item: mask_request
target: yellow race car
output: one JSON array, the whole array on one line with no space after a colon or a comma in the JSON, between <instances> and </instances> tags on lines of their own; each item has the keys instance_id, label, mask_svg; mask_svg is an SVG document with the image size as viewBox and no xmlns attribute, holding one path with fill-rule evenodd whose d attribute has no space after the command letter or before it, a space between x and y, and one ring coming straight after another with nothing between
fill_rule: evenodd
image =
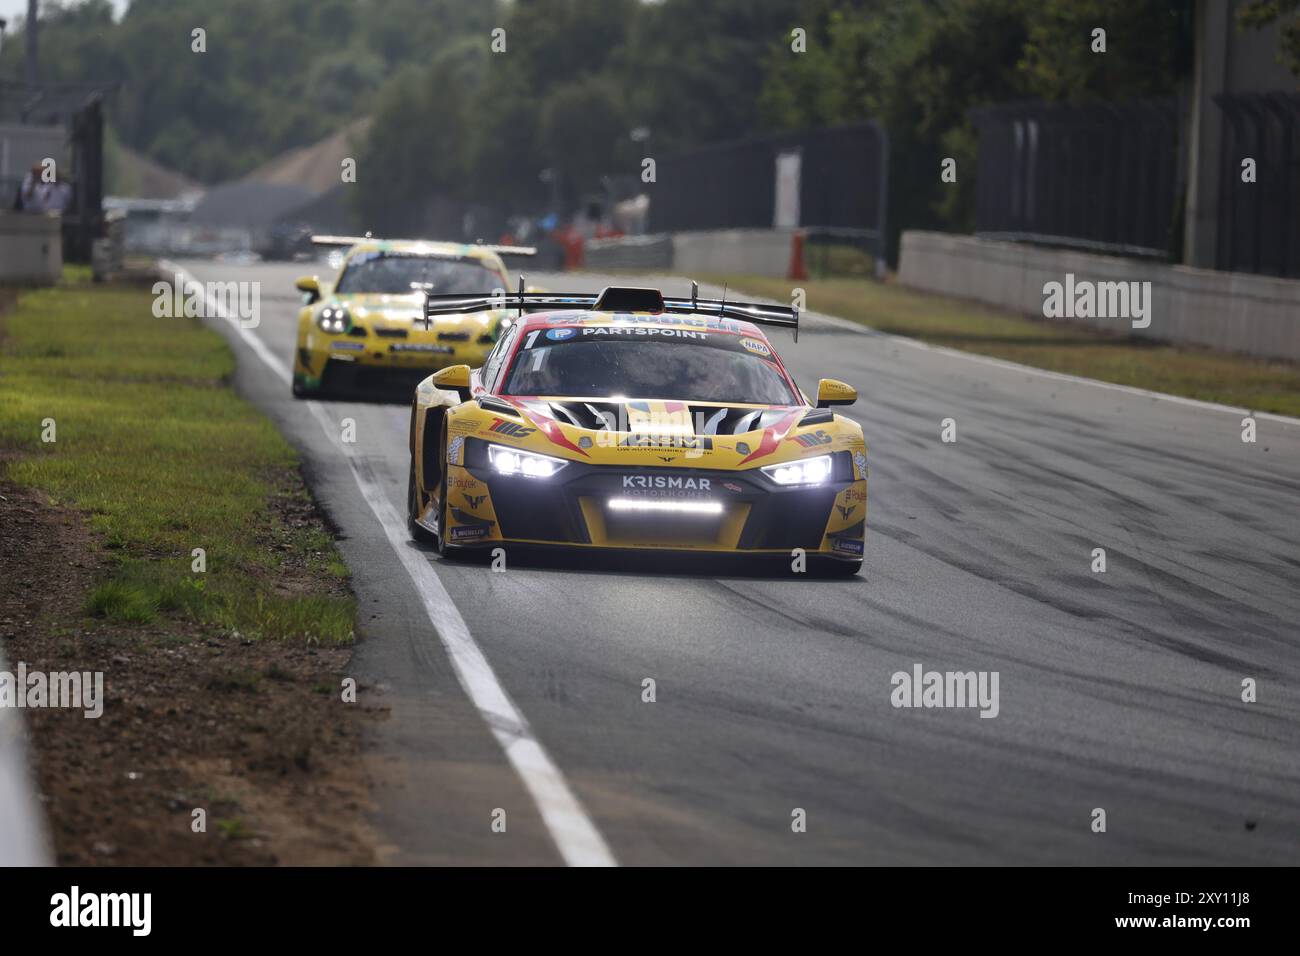
<instances>
[{"instance_id":1,"label":"yellow race car","mask_svg":"<svg viewBox=\"0 0 1300 956\"><path fill-rule=\"evenodd\" d=\"M426 294L481 292L485 289L507 290L509 282L502 254L532 255L532 248L475 245L417 240L388 240L365 237L314 236L313 244L347 248L333 282L324 282L318 275L299 278L295 285L304 294L294 354L292 388L294 396L361 391L388 391L408 395L414 384L434 370L456 364L480 365L498 340L505 312L495 309L469 315L443 315L427 320L423 308Z\"/></svg>"},{"instance_id":2,"label":"yellow race car","mask_svg":"<svg viewBox=\"0 0 1300 956\"><path fill-rule=\"evenodd\" d=\"M431 540L443 555L506 544L781 556L832 571L855 573L864 555L867 461L861 426L830 408L856 402L856 390L836 380L820 380L815 406L800 392L759 325L798 327L797 312L787 308L692 298L666 298L656 289L610 287L598 295L531 293L471 297L430 294L426 307L428 317L474 314L504 305L520 312L478 370L460 363L433 374L416 387L410 422L409 523L414 537Z\"/></svg>"}]
</instances>

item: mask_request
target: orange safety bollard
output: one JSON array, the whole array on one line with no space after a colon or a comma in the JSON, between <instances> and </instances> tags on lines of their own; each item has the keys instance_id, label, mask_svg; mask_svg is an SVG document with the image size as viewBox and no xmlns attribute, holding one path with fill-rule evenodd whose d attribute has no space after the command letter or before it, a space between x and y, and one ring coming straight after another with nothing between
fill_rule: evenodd
<instances>
[{"instance_id":1,"label":"orange safety bollard","mask_svg":"<svg viewBox=\"0 0 1300 956\"><path fill-rule=\"evenodd\" d=\"M802 230L795 230L792 235L791 252L788 274L788 278L796 280L807 280L808 276L804 262L804 234Z\"/></svg>"}]
</instances>

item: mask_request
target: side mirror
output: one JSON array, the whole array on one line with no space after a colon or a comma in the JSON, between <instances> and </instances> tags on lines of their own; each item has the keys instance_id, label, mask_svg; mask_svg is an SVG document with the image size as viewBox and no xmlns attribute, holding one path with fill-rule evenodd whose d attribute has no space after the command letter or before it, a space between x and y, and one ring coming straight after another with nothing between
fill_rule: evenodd
<instances>
[{"instance_id":1,"label":"side mirror","mask_svg":"<svg viewBox=\"0 0 1300 956\"><path fill-rule=\"evenodd\" d=\"M462 401L468 401L470 397L470 366L463 364L447 366L433 375L432 381L435 388L448 391L454 391L458 393Z\"/></svg>"},{"instance_id":2,"label":"side mirror","mask_svg":"<svg viewBox=\"0 0 1300 956\"><path fill-rule=\"evenodd\" d=\"M858 395L857 390L843 382L832 379L821 379L818 384L817 399L817 408L852 405L857 401Z\"/></svg>"},{"instance_id":3,"label":"side mirror","mask_svg":"<svg viewBox=\"0 0 1300 956\"><path fill-rule=\"evenodd\" d=\"M312 304L320 299L320 286L318 276L303 276L296 280L295 285L298 290L304 293L304 304Z\"/></svg>"}]
</instances>

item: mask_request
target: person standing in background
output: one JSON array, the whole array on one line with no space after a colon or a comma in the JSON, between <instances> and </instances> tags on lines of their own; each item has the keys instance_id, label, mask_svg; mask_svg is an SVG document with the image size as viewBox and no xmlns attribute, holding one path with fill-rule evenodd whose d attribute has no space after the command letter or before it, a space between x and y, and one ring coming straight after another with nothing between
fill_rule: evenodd
<instances>
[{"instance_id":1,"label":"person standing in background","mask_svg":"<svg viewBox=\"0 0 1300 956\"><path fill-rule=\"evenodd\" d=\"M56 168L51 170L51 178L48 182L44 174L45 168L42 163L34 163L20 185L13 207L16 211L37 212L54 212L63 213L71 201L71 187L65 182L58 179Z\"/></svg>"}]
</instances>

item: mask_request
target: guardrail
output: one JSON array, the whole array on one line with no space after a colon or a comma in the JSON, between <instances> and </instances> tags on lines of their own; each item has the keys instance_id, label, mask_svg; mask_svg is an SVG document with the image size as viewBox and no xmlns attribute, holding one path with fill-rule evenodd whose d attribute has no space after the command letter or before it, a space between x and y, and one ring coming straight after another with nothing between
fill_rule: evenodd
<instances>
[{"instance_id":1,"label":"guardrail","mask_svg":"<svg viewBox=\"0 0 1300 956\"><path fill-rule=\"evenodd\" d=\"M975 108L968 113L979 133L975 234L992 239L1038 242L1120 254L1165 258L1180 240L1175 223L1179 191L1179 115L1175 99L1117 104L1011 103Z\"/></svg>"},{"instance_id":2,"label":"guardrail","mask_svg":"<svg viewBox=\"0 0 1300 956\"><path fill-rule=\"evenodd\" d=\"M1137 328L1125 318L1091 316L1069 319L1119 333L1166 341L1198 344L1221 351L1300 361L1300 280L1208 270L958 235L910 231L902 235L899 283L924 291L979 301L1030 315L1043 316L1046 283L1084 280L1096 283L1150 283L1149 325Z\"/></svg>"}]
</instances>

